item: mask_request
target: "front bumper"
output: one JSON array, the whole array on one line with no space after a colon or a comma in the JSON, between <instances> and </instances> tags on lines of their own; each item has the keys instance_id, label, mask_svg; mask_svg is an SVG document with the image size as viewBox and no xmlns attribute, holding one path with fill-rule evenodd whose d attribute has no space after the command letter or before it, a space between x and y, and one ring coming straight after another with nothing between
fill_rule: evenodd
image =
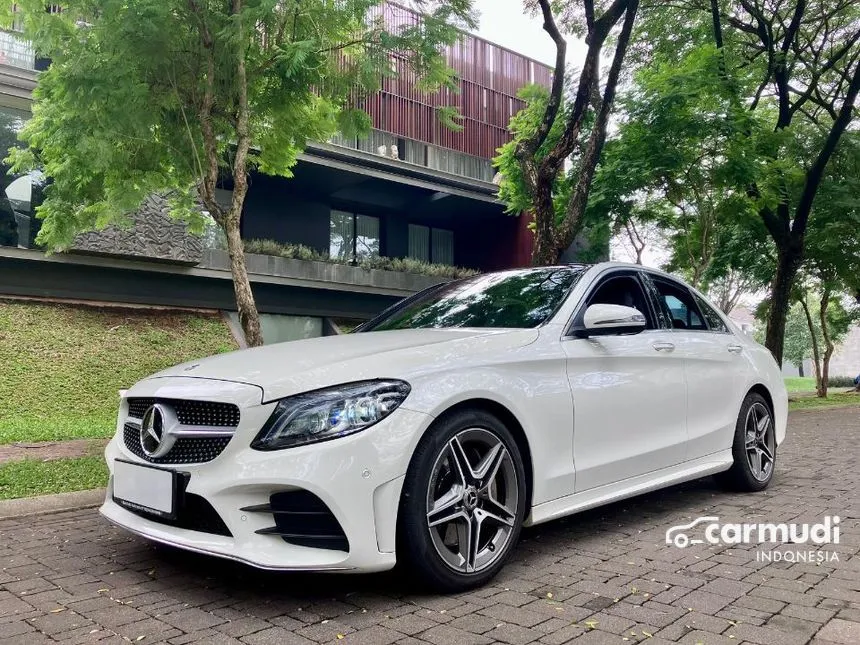
<instances>
[{"instance_id":1,"label":"front bumper","mask_svg":"<svg viewBox=\"0 0 860 645\"><path fill-rule=\"evenodd\" d=\"M116 459L145 463L124 446L120 422L117 435L108 445L105 453L111 476L101 514L116 525L150 539L192 551L231 559L264 569L283 570L381 571L395 566L396 517L403 480L416 444L432 420L430 416L401 407L380 423L356 435L317 444L273 452L252 451L249 445L275 406L261 403L258 388L200 379L169 378L144 381L128 392L127 397L176 398L177 386L185 399L234 402L240 405L241 419L235 435L220 456L205 464L162 466L189 475L185 492L205 498L223 521L232 536L219 535L172 526L128 510L113 500L114 463ZM349 542L349 552L289 544L279 535L257 533L274 525L273 515L240 510L267 504L273 494L298 490L309 491L324 503L341 526ZM125 405L121 406L120 419L124 418Z\"/></svg>"}]
</instances>

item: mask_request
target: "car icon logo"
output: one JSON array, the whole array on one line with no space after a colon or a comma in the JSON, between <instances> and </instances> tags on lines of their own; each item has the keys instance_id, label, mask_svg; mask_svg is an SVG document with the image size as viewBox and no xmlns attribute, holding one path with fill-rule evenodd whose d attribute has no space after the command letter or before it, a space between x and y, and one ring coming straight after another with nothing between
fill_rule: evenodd
<instances>
[{"instance_id":1,"label":"car icon logo","mask_svg":"<svg viewBox=\"0 0 860 645\"><path fill-rule=\"evenodd\" d=\"M672 527L666 531L666 544L675 546L682 549L690 545L700 544L704 543L704 540L690 538L686 532L700 524L707 523L719 522L719 517L709 516L698 518L692 522L682 525Z\"/></svg>"}]
</instances>

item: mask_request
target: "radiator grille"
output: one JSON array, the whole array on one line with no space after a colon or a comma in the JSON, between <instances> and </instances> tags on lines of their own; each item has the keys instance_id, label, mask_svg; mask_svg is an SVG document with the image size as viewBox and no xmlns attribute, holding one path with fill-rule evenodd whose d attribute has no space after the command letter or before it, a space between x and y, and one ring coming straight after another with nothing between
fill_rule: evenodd
<instances>
[{"instance_id":1,"label":"radiator grille","mask_svg":"<svg viewBox=\"0 0 860 645\"><path fill-rule=\"evenodd\" d=\"M174 411L180 423L184 425L195 426L230 427L235 427L239 425L240 415L239 408L235 404L218 402L145 398L128 398L129 416L138 419L142 419L147 409L156 403L162 403L171 407Z\"/></svg>"},{"instance_id":2,"label":"radiator grille","mask_svg":"<svg viewBox=\"0 0 860 645\"><path fill-rule=\"evenodd\" d=\"M124 429L124 441L126 448L138 457L154 464L194 464L210 462L220 455L228 444L232 437L185 437L177 439L173 447L168 454L162 457L154 458L147 456L142 449L140 442L140 429L132 424L125 424Z\"/></svg>"}]
</instances>

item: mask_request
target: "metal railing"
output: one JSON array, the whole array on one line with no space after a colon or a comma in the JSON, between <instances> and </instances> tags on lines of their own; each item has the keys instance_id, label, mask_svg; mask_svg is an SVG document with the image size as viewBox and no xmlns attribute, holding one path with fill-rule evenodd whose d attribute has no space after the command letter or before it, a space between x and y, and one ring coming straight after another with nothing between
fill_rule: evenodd
<instances>
[{"instance_id":1,"label":"metal railing","mask_svg":"<svg viewBox=\"0 0 860 645\"><path fill-rule=\"evenodd\" d=\"M365 138L345 137L337 134L330 142L335 145L374 154L412 164L485 182L492 182L495 172L491 160L471 155L439 146L409 139L405 139L375 129Z\"/></svg>"}]
</instances>

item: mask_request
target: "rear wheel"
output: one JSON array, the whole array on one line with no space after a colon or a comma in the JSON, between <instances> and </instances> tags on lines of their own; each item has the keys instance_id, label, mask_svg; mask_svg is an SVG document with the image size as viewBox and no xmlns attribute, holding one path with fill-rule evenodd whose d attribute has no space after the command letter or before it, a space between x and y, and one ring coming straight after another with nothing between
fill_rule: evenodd
<instances>
[{"instance_id":1,"label":"rear wheel","mask_svg":"<svg viewBox=\"0 0 860 645\"><path fill-rule=\"evenodd\" d=\"M503 423L492 415L480 410L463 410L443 419L425 435L415 452L404 485L399 514L398 555L431 586L442 591L456 591L483 585L501 569L518 539L525 512L526 498L525 475L521 457L515 440Z\"/></svg>"},{"instance_id":2,"label":"rear wheel","mask_svg":"<svg viewBox=\"0 0 860 645\"><path fill-rule=\"evenodd\" d=\"M773 416L767 401L759 393L749 393L744 401L737 421L732 451L734 462L731 469L719 476L721 482L736 490L749 491L759 491L768 487L775 471L777 446Z\"/></svg>"}]
</instances>

